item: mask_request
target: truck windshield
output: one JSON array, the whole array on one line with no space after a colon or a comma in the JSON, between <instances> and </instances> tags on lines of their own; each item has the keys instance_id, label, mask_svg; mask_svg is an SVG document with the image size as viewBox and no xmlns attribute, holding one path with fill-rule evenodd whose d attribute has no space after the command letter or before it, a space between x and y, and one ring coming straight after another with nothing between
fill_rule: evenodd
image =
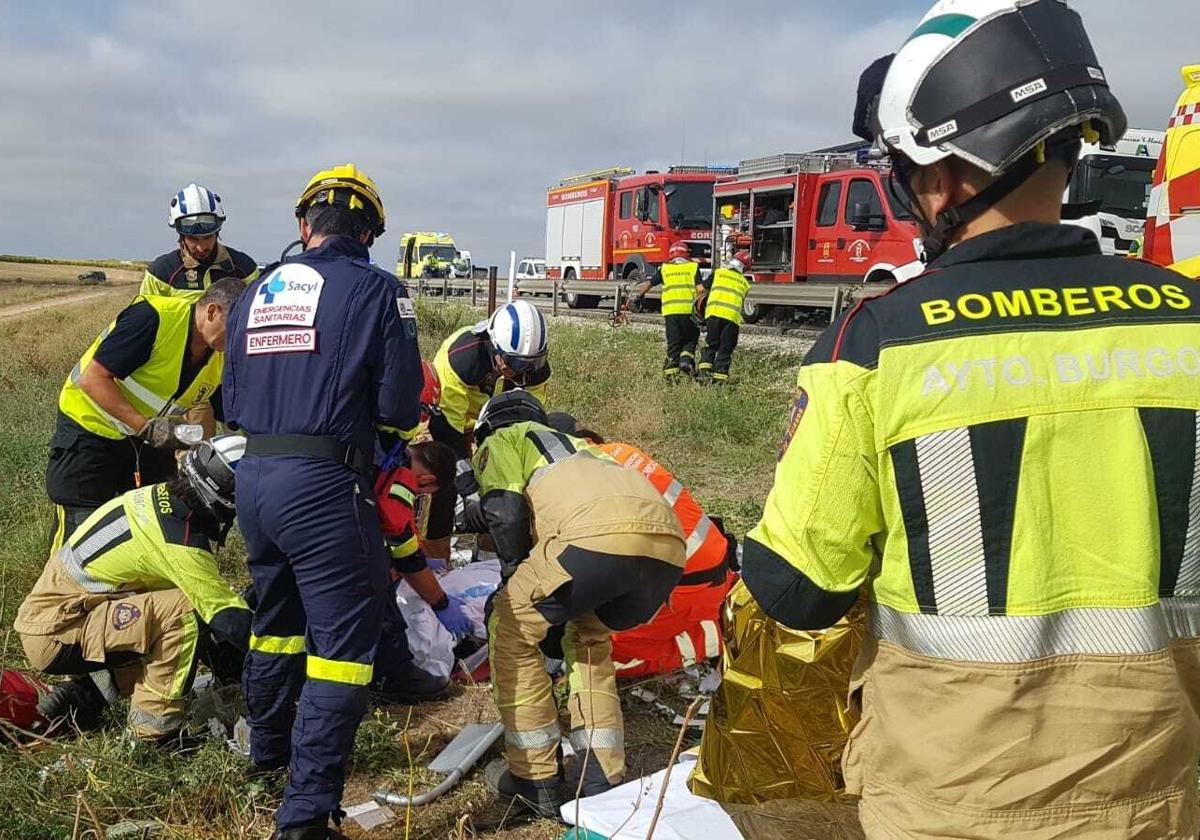
<instances>
[{"instance_id":1,"label":"truck windshield","mask_svg":"<svg viewBox=\"0 0 1200 840\"><path fill-rule=\"evenodd\" d=\"M457 254L456 250L453 246L445 245L422 245L418 247L419 260L425 260L431 255L435 257L441 262L451 262L456 258Z\"/></svg>"},{"instance_id":2,"label":"truck windshield","mask_svg":"<svg viewBox=\"0 0 1200 840\"><path fill-rule=\"evenodd\" d=\"M664 191L667 201L668 218L672 228L709 228L712 224L712 206L713 184L704 182L678 182L665 184Z\"/></svg>"},{"instance_id":3,"label":"truck windshield","mask_svg":"<svg viewBox=\"0 0 1200 840\"><path fill-rule=\"evenodd\" d=\"M1078 204L1100 201L1100 210L1128 219L1144 219L1147 211L1149 191L1156 162L1153 158L1116 155L1090 155L1081 159L1072 177L1068 190L1068 202Z\"/></svg>"}]
</instances>

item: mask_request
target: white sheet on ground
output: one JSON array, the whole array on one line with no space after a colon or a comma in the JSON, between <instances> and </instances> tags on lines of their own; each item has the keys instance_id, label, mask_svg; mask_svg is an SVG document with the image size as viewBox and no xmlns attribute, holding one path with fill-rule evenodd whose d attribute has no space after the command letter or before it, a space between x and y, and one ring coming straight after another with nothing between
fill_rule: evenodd
<instances>
[{"instance_id":1,"label":"white sheet on ground","mask_svg":"<svg viewBox=\"0 0 1200 840\"><path fill-rule=\"evenodd\" d=\"M455 638L443 627L433 611L406 582L402 581L396 588L397 603L407 625L407 638L416 664L428 673L447 678L453 671ZM487 599L500 584L500 566L498 560L481 560L460 568L454 569L440 576L439 581L447 594L463 598L473 625L473 635L485 639L484 611Z\"/></svg>"},{"instance_id":2,"label":"white sheet on ground","mask_svg":"<svg viewBox=\"0 0 1200 840\"><path fill-rule=\"evenodd\" d=\"M664 770L621 785L603 794L578 800L578 825L611 840L644 840L653 816L665 774ZM741 840L742 836L717 802L693 795L688 789L687 781L697 757L693 754L683 754L672 772L663 806L654 834L655 840ZM563 819L569 825L576 825L576 801L572 800L563 805L560 812Z\"/></svg>"}]
</instances>

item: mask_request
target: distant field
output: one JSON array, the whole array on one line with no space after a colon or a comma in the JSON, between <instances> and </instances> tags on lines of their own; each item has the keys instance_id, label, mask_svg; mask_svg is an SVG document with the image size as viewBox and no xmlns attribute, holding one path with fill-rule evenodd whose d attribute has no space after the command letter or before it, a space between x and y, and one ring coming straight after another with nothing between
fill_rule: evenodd
<instances>
[{"instance_id":1,"label":"distant field","mask_svg":"<svg viewBox=\"0 0 1200 840\"><path fill-rule=\"evenodd\" d=\"M77 263L24 262L18 258L14 260L5 256L0 256L0 285L20 283L29 284L62 284L77 288L85 287L78 279L79 275L96 270L96 266L85 261ZM145 268L139 266L120 266L103 268L109 285L130 285L139 283Z\"/></svg>"},{"instance_id":2,"label":"distant field","mask_svg":"<svg viewBox=\"0 0 1200 840\"><path fill-rule=\"evenodd\" d=\"M59 265L142 270L147 265L147 261L131 260L106 260L53 258L0 254L0 261L5 262L32 264Z\"/></svg>"}]
</instances>

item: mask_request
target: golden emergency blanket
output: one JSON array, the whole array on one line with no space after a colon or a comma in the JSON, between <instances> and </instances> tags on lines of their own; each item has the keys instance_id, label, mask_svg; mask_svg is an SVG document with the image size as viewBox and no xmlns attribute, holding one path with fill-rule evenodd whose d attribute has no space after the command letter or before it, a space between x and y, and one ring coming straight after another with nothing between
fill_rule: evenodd
<instances>
[{"instance_id":1,"label":"golden emergency blanket","mask_svg":"<svg viewBox=\"0 0 1200 840\"><path fill-rule=\"evenodd\" d=\"M689 783L693 793L721 802L747 837L814 837L844 840L863 837L853 799L844 795L840 764L847 737L858 717L846 706L851 669L863 640L864 613L860 607L827 631L799 632L783 628L766 616L740 581L729 595L722 614L727 645L722 661L723 681L711 703L697 764Z\"/></svg>"}]
</instances>

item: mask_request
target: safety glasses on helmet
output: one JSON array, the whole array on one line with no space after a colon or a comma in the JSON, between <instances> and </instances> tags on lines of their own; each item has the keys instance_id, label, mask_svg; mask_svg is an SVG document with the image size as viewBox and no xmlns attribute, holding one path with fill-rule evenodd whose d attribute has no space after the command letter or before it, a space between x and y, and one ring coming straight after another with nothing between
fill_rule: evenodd
<instances>
[{"instance_id":1,"label":"safety glasses on helmet","mask_svg":"<svg viewBox=\"0 0 1200 840\"><path fill-rule=\"evenodd\" d=\"M176 229L182 236L207 236L217 233L222 225L222 220L214 214L197 214L179 218L176 222Z\"/></svg>"},{"instance_id":2,"label":"safety glasses on helmet","mask_svg":"<svg viewBox=\"0 0 1200 840\"><path fill-rule=\"evenodd\" d=\"M500 353L503 363L514 373L520 375L534 372L544 367L548 357L548 351L544 351L534 356L520 356Z\"/></svg>"}]
</instances>

